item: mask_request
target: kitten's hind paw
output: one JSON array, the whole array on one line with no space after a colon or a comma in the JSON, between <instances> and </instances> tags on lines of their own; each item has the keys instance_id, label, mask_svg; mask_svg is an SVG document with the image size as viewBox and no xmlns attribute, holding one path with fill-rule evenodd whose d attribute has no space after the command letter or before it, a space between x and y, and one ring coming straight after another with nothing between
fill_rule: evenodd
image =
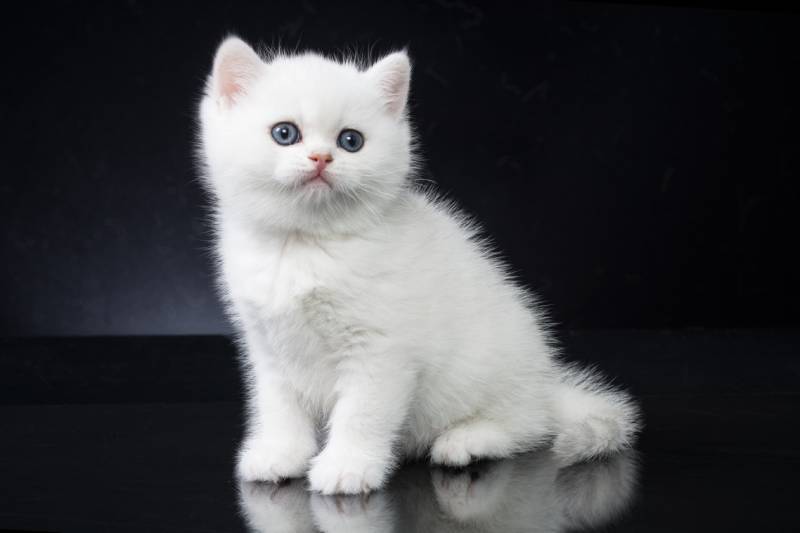
<instances>
[{"instance_id":1,"label":"kitten's hind paw","mask_svg":"<svg viewBox=\"0 0 800 533\"><path fill-rule=\"evenodd\" d=\"M472 455L469 450L467 440L458 432L450 431L436 439L431 449L431 461L436 464L446 465L453 467L464 467L472 461Z\"/></svg>"},{"instance_id":2,"label":"kitten's hind paw","mask_svg":"<svg viewBox=\"0 0 800 533\"><path fill-rule=\"evenodd\" d=\"M433 443L430 454L432 463L456 467L462 467L477 459L506 457L512 454L514 449L513 443L507 434L502 428L489 421L483 420L478 420L456 426L441 434Z\"/></svg>"}]
</instances>

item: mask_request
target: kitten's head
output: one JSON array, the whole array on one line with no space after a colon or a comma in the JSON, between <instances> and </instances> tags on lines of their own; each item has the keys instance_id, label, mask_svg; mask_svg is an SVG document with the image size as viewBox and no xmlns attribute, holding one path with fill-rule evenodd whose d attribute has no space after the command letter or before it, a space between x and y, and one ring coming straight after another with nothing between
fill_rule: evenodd
<instances>
[{"instance_id":1,"label":"kitten's head","mask_svg":"<svg viewBox=\"0 0 800 533\"><path fill-rule=\"evenodd\" d=\"M406 183L413 161L410 129L405 115L410 78L410 61L404 52L391 53L367 69L360 69L354 62L337 62L315 54L287 55L277 54L267 60L263 59L241 40L233 37L224 41L218 49L200 108L201 146L207 181L223 213L281 230L297 230L310 233L353 232L375 221L397 200Z\"/></svg>"}]
</instances>

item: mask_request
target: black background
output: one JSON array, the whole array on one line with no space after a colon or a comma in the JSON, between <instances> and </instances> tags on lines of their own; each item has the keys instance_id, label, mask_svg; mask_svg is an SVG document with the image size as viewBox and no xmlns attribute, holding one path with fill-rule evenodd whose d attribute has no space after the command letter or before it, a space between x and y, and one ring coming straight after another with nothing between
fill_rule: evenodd
<instances>
[{"instance_id":1,"label":"black background","mask_svg":"<svg viewBox=\"0 0 800 533\"><path fill-rule=\"evenodd\" d=\"M229 332L214 292L204 196L198 183L193 156L195 106L216 45L231 31L252 42L331 51L349 46L378 53L408 45L415 64L411 104L427 167L424 174L481 221L521 278L542 296L557 323L568 328L766 327L800 325L797 257L798 195L798 14L783 10L728 10L706 7L647 6L581 2L517 3L442 0L369 2L26 2L3 14L0 115L2 122L0 281L0 335L187 334Z\"/></svg>"}]
</instances>

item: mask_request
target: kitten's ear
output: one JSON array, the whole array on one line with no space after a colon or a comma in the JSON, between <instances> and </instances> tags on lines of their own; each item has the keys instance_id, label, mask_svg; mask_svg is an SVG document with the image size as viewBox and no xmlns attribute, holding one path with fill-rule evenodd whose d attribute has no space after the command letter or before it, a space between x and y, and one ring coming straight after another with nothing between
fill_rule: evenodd
<instances>
[{"instance_id":1,"label":"kitten's ear","mask_svg":"<svg viewBox=\"0 0 800 533\"><path fill-rule=\"evenodd\" d=\"M208 88L210 95L222 105L230 106L241 96L246 93L248 89L263 71L265 65L259 56L247 43L236 37L228 37L219 47L216 53Z\"/></svg>"},{"instance_id":2,"label":"kitten's ear","mask_svg":"<svg viewBox=\"0 0 800 533\"><path fill-rule=\"evenodd\" d=\"M381 91L386 110L395 117L400 117L405 109L408 97L411 72L411 64L406 51L399 51L388 55L376 63L367 71L367 75L377 83Z\"/></svg>"}]
</instances>

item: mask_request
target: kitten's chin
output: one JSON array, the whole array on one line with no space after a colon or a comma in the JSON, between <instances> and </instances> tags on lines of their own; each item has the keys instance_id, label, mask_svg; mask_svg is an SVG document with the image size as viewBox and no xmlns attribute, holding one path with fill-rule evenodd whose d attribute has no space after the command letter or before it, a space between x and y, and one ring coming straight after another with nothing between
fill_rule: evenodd
<instances>
[{"instance_id":1,"label":"kitten's chin","mask_svg":"<svg viewBox=\"0 0 800 533\"><path fill-rule=\"evenodd\" d=\"M297 232L324 236L328 235L357 234L381 223L388 210L402 197L404 188L402 184L385 183L381 186L357 182L356 177L324 172L319 176L314 171L289 175L262 176L239 185L225 188L219 197L222 204L221 212L261 231L272 232Z\"/></svg>"},{"instance_id":2,"label":"kitten's chin","mask_svg":"<svg viewBox=\"0 0 800 533\"><path fill-rule=\"evenodd\" d=\"M368 193L348 190L343 184L333 183L329 185L318 180L289 190L285 188L280 194L261 197L259 201L248 203L248 212L239 211L264 229L297 232L320 236L352 234L360 233L381 222L391 204L397 200L392 196L374 197Z\"/></svg>"},{"instance_id":3,"label":"kitten's chin","mask_svg":"<svg viewBox=\"0 0 800 533\"><path fill-rule=\"evenodd\" d=\"M284 180L279 181L287 184L290 194L295 195L306 196L310 194L315 197L319 197L321 193L334 192L340 188L336 186L338 181L335 176L330 173L324 171L320 173L312 171L300 173Z\"/></svg>"}]
</instances>

